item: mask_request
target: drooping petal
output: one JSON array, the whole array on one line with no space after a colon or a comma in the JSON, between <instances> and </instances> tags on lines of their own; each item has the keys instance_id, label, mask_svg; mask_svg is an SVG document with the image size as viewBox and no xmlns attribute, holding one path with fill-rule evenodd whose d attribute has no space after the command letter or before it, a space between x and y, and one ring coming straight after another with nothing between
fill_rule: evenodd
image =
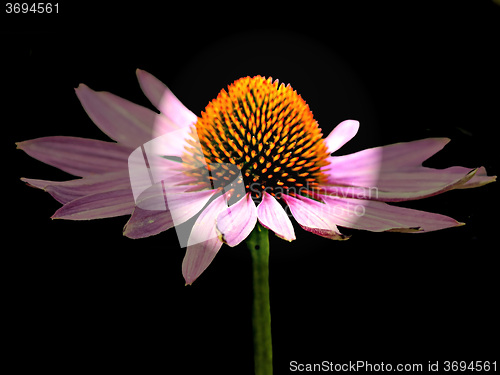
<instances>
[{"instance_id":1,"label":"drooping petal","mask_svg":"<svg viewBox=\"0 0 500 375\"><path fill-rule=\"evenodd\" d=\"M138 69L137 70L137 75L141 88L153 105L157 108L169 119L181 128L188 127L197 121L197 116L187 109L164 84L148 72Z\"/></svg>"},{"instance_id":2,"label":"drooping petal","mask_svg":"<svg viewBox=\"0 0 500 375\"><path fill-rule=\"evenodd\" d=\"M393 172L410 171L414 171L422 168L421 163L443 148L450 140L446 138L429 138L421 140L410 142L399 143L378 147L366 149L349 155L328 157L329 164L328 182L332 184L352 186L378 186L391 181L381 175Z\"/></svg>"},{"instance_id":3,"label":"drooping petal","mask_svg":"<svg viewBox=\"0 0 500 375\"><path fill-rule=\"evenodd\" d=\"M186 285L191 285L203 272L210 264L213 260L220 249L223 243L220 239L216 238L209 240L202 243L198 243L188 247L182 265L182 271Z\"/></svg>"},{"instance_id":4,"label":"drooping petal","mask_svg":"<svg viewBox=\"0 0 500 375\"><path fill-rule=\"evenodd\" d=\"M330 133L325 139L329 152L332 153L340 149L343 145L349 141L355 136L359 129L359 122L355 120L345 120L337 125Z\"/></svg>"},{"instance_id":5,"label":"drooping petal","mask_svg":"<svg viewBox=\"0 0 500 375\"><path fill-rule=\"evenodd\" d=\"M66 204L54 213L52 217L54 219L81 220L89 220L93 219L106 218L132 214L135 204L130 188L103 192L85 196L74 200Z\"/></svg>"},{"instance_id":6,"label":"drooping petal","mask_svg":"<svg viewBox=\"0 0 500 375\"><path fill-rule=\"evenodd\" d=\"M423 181L415 180L411 174L394 174L394 186L396 186L397 182L401 182L400 186L400 190L396 189L387 191L378 188L378 186L361 187L353 186L321 186L319 190L325 195L336 196L344 198L354 198L365 199L388 202L396 202L427 198L460 187L473 178L477 170L473 170L469 171L465 169L460 171L466 174L449 172L448 176L438 176L434 181L431 176L436 176L438 170L429 171L426 178L424 173L419 174ZM404 186L409 186L413 180L415 190L420 187L421 190L405 191ZM448 170L439 170L447 174ZM405 175L409 180L404 180ZM453 168L463 168L461 167L450 167ZM457 178L452 181L452 177Z\"/></svg>"},{"instance_id":7,"label":"drooping petal","mask_svg":"<svg viewBox=\"0 0 500 375\"><path fill-rule=\"evenodd\" d=\"M222 240L230 246L233 247L242 242L253 230L257 221L257 210L249 192L246 195L233 205L223 210L217 217L217 228L222 236Z\"/></svg>"},{"instance_id":8,"label":"drooping petal","mask_svg":"<svg viewBox=\"0 0 500 375\"><path fill-rule=\"evenodd\" d=\"M96 92L84 84L80 84L75 91L81 103L88 115L97 126L107 135L112 139L122 144L131 148L135 148L149 141L153 138L153 129L156 122L162 121L161 116L149 109L136 104L108 92Z\"/></svg>"},{"instance_id":9,"label":"drooping petal","mask_svg":"<svg viewBox=\"0 0 500 375\"><path fill-rule=\"evenodd\" d=\"M289 207L295 219L303 229L326 238L337 240L344 240L350 237L341 234L331 216L332 215L324 215L329 210L325 203L318 202L308 198L302 197L299 199L283 194L281 197L283 198Z\"/></svg>"},{"instance_id":10,"label":"drooping petal","mask_svg":"<svg viewBox=\"0 0 500 375\"><path fill-rule=\"evenodd\" d=\"M263 194L261 203L257 206L257 216L260 223L265 227L275 232L276 235L281 238L286 240L291 241L296 239L293 226L286 212L273 196L264 191Z\"/></svg>"},{"instance_id":11,"label":"drooping petal","mask_svg":"<svg viewBox=\"0 0 500 375\"><path fill-rule=\"evenodd\" d=\"M73 175L82 177L95 174L127 170L127 161L130 150L124 146L114 143L76 137L58 136L51 136L25 141L17 143L17 147L36 159L60 169Z\"/></svg>"},{"instance_id":12,"label":"drooping petal","mask_svg":"<svg viewBox=\"0 0 500 375\"><path fill-rule=\"evenodd\" d=\"M220 212L227 208L225 197L221 195L210 203L203 211L197 219L192 229L188 242L187 250L182 265L182 272L187 285L193 283L209 265L212 261L222 245L222 241L218 238L218 233L216 229L216 218Z\"/></svg>"},{"instance_id":13,"label":"drooping petal","mask_svg":"<svg viewBox=\"0 0 500 375\"><path fill-rule=\"evenodd\" d=\"M130 187L130 179L127 171L121 171L87 176L80 179L65 181L53 181L23 178L20 179L31 186L39 188L47 192L51 195L58 201L63 204L84 196L112 190L122 189Z\"/></svg>"},{"instance_id":14,"label":"drooping petal","mask_svg":"<svg viewBox=\"0 0 500 375\"><path fill-rule=\"evenodd\" d=\"M443 215L401 207L393 206L383 202L371 201L358 199L338 198L323 196L326 206L325 215L331 216L337 225L350 228L379 232L384 231L409 232L428 232L463 225L463 224L449 217Z\"/></svg>"},{"instance_id":15,"label":"drooping petal","mask_svg":"<svg viewBox=\"0 0 500 375\"><path fill-rule=\"evenodd\" d=\"M383 191L406 192L424 191L431 190L438 192L446 191L459 186L469 180L469 178L463 179L470 174L470 180L475 174L478 169L460 167L456 166L443 169L436 169L423 167L418 170L412 171L402 171L398 172L394 171L380 174L382 180L378 185Z\"/></svg>"},{"instance_id":16,"label":"drooping petal","mask_svg":"<svg viewBox=\"0 0 500 375\"><path fill-rule=\"evenodd\" d=\"M158 234L173 227L174 225L170 211L166 210L148 210L137 207L135 207L132 215L124 227L123 234L127 237L134 239L147 237Z\"/></svg>"},{"instance_id":17,"label":"drooping petal","mask_svg":"<svg viewBox=\"0 0 500 375\"><path fill-rule=\"evenodd\" d=\"M348 155L328 158L330 163L325 173L329 177L325 185L326 190L340 191L343 197L361 197L352 195L353 190L357 195L359 189L351 187L361 187L365 189L378 189L378 195L376 199L384 201L398 201L424 198L450 190L461 186L474 177L476 170L462 167L452 167L445 169L435 169L422 166L422 162L440 150L450 141L446 138L430 138L421 140L373 148ZM482 177L478 183L486 183L492 181Z\"/></svg>"}]
</instances>

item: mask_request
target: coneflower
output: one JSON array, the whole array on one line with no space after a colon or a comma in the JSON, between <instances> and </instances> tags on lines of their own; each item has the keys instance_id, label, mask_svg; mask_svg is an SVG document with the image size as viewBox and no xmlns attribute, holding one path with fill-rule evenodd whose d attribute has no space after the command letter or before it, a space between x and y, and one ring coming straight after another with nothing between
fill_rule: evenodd
<instances>
[{"instance_id":1,"label":"coneflower","mask_svg":"<svg viewBox=\"0 0 500 375\"><path fill-rule=\"evenodd\" d=\"M46 190L63 205L52 217L61 219L86 220L131 214L123 233L134 239L158 234L198 215L192 228L182 269L186 284L192 284L208 266L224 243L234 247L246 239L252 254L254 267L254 320L256 373L271 373L269 293L267 283L268 229L286 241L296 240L292 216L303 229L330 239L346 240L338 226L378 232L389 231L420 233L463 225L450 217L391 205L387 203L426 198L453 189L473 188L495 181L496 176L487 176L484 168L451 167L443 170L423 167L422 162L443 148L450 139L432 138L368 149L344 156L330 156L358 133L359 123L353 120L343 121L325 138L308 105L291 87L261 76L240 78L219 94L198 117L182 105L167 87L147 72L137 70L138 79L145 94L160 114L106 92L96 92L82 84L76 91L84 108L95 124L115 142L59 136L41 138L17 143L18 147L34 158L81 178L62 182L23 178L29 185ZM137 163L147 154L149 158L146 166L151 171L138 177ZM152 158L144 147L157 137L161 137L161 142L155 142ZM157 189L147 189L153 183ZM151 170L157 175L152 180Z\"/></svg>"}]
</instances>

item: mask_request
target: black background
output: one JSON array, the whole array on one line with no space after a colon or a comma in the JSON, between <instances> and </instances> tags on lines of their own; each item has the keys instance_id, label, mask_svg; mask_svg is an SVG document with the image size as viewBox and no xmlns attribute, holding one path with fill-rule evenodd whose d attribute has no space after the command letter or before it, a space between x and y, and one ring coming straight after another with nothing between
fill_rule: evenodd
<instances>
[{"instance_id":1,"label":"black background","mask_svg":"<svg viewBox=\"0 0 500 375\"><path fill-rule=\"evenodd\" d=\"M186 106L198 115L218 92L240 76L260 74L288 83L308 102L325 134L343 119L353 118L362 122L359 134L338 152L347 153L375 146L430 137L449 137L453 141L424 165L441 168L453 165L485 166L490 175L498 174L498 144L500 68L500 6L488 1L383 3L349 2L349 6L286 3L279 7L255 3L207 5L141 4L103 7L85 2L80 5L60 3L59 15L2 14L3 138L6 191L4 198L4 308L10 313L7 325L15 334L8 336L20 370L28 366L70 373L78 369L111 370L124 365L143 374L150 365L166 373L252 373L251 296L251 263L244 244L235 248L223 247L212 264L192 286L185 287L181 272L183 254L173 230L148 239L132 240L121 236L126 217L80 222L49 219L60 205L46 193L24 186L19 177L64 180L72 176L34 160L15 148L14 142L50 135L68 135L107 140L82 109L73 90L82 82L96 90L105 90L151 108L136 82L135 68L145 69L167 84ZM422 362L438 359L491 360L498 351L498 272L496 183L478 189L453 191L421 201L409 202L401 206L442 213L468 224L463 227L418 235L342 230L353 237L347 242L333 242L296 228L297 238L292 244L271 236L270 276L275 374L287 374L290 361L304 362L364 360L375 362Z\"/></svg>"}]
</instances>

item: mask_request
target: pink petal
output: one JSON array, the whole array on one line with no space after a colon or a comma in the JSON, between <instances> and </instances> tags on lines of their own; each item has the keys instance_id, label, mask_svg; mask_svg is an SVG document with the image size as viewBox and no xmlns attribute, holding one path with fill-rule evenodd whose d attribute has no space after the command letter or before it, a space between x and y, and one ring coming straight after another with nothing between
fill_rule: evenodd
<instances>
[{"instance_id":1,"label":"pink petal","mask_svg":"<svg viewBox=\"0 0 500 375\"><path fill-rule=\"evenodd\" d=\"M119 144L90 139L61 136L55 136L40 138L17 143L17 147L25 152L32 157L76 176L86 176L94 174L127 170L127 161L130 151L129 149Z\"/></svg>"},{"instance_id":2,"label":"pink petal","mask_svg":"<svg viewBox=\"0 0 500 375\"><path fill-rule=\"evenodd\" d=\"M324 211L324 215L331 216L337 225L350 228L379 232L384 231L413 232L426 232L464 225L451 218L443 215L388 205L387 203L355 199L348 199L327 197L323 197L327 207Z\"/></svg>"},{"instance_id":3,"label":"pink petal","mask_svg":"<svg viewBox=\"0 0 500 375\"><path fill-rule=\"evenodd\" d=\"M240 243L251 233L255 226L257 219L257 210L249 192L243 198L231 206L223 210L217 217L217 227L222 236L222 240L230 246L233 247Z\"/></svg>"},{"instance_id":4,"label":"pink petal","mask_svg":"<svg viewBox=\"0 0 500 375\"><path fill-rule=\"evenodd\" d=\"M127 171L113 172L102 174L86 176L84 178L66 181L52 181L32 179L22 178L21 180L34 187L42 189L52 195L58 202L65 204L71 201L84 196L119 189L130 188L130 180Z\"/></svg>"},{"instance_id":5,"label":"pink petal","mask_svg":"<svg viewBox=\"0 0 500 375\"><path fill-rule=\"evenodd\" d=\"M355 120L345 120L336 126L325 139L329 152L332 153L340 149L343 145L349 141L355 136L359 129L359 122Z\"/></svg>"},{"instance_id":6,"label":"pink petal","mask_svg":"<svg viewBox=\"0 0 500 375\"><path fill-rule=\"evenodd\" d=\"M99 128L112 139L122 144L131 148L137 147L153 138L153 131L154 125L160 116L149 109L126 100L108 92L97 92L81 83L75 91L81 103L88 115Z\"/></svg>"},{"instance_id":7,"label":"pink petal","mask_svg":"<svg viewBox=\"0 0 500 375\"><path fill-rule=\"evenodd\" d=\"M225 197L221 195L210 203L203 211L197 219L193 227L188 241L188 245L182 266L182 272L187 285L192 284L208 266L212 261L222 245L222 241L218 237L218 233L216 229L216 218L220 212L227 208Z\"/></svg>"},{"instance_id":8,"label":"pink petal","mask_svg":"<svg viewBox=\"0 0 500 375\"><path fill-rule=\"evenodd\" d=\"M182 265L182 271L186 285L190 285L200 276L213 260L221 247L223 242L217 238L206 241L188 247Z\"/></svg>"},{"instance_id":9,"label":"pink petal","mask_svg":"<svg viewBox=\"0 0 500 375\"><path fill-rule=\"evenodd\" d=\"M296 239L293 226L286 212L273 196L264 191L261 202L257 208L257 214L259 222L265 227L275 232L276 235L281 238L286 240L291 241Z\"/></svg>"},{"instance_id":10,"label":"pink petal","mask_svg":"<svg viewBox=\"0 0 500 375\"><path fill-rule=\"evenodd\" d=\"M158 234L173 227L174 224L169 210L157 211L147 210L136 207L135 208L131 216L124 228L123 234L127 237L135 239L142 238Z\"/></svg>"},{"instance_id":11,"label":"pink petal","mask_svg":"<svg viewBox=\"0 0 500 375\"><path fill-rule=\"evenodd\" d=\"M325 211L328 209L325 204L303 197L299 199L283 194L281 197L286 201L294 217L302 228L313 233L330 239L341 240L349 239L349 237L341 234L331 216L332 215L325 215Z\"/></svg>"},{"instance_id":12,"label":"pink petal","mask_svg":"<svg viewBox=\"0 0 500 375\"><path fill-rule=\"evenodd\" d=\"M54 213L52 217L54 219L81 220L87 220L127 215L131 214L135 205L131 190L129 188L88 195L74 200L66 204Z\"/></svg>"},{"instance_id":13,"label":"pink petal","mask_svg":"<svg viewBox=\"0 0 500 375\"><path fill-rule=\"evenodd\" d=\"M422 162L443 148L450 140L445 138L429 138L421 140L368 149L353 154L329 158L330 164L325 172L329 176L325 189L331 191L338 191L343 197L351 197L355 194L360 194L359 189L353 189L352 186L378 190L378 198L368 198L386 201L398 201L423 198L444 192L459 187L472 179L476 170L462 167L452 167L440 170L421 166ZM486 183L492 181L483 177L479 183Z\"/></svg>"},{"instance_id":14,"label":"pink petal","mask_svg":"<svg viewBox=\"0 0 500 375\"><path fill-rule=\"evenodd\" d=\"M334 184L352 186L379 186L380 183L391 183L381 175L393 172L410 171L423 168L420 164L427 159L443 148L450 140L446 138L430 138L411 142L399 143L386 146L372 148L360 151L349 155L329 157L329 183Z\"/></svg>"},{"instance_id":15,"label":"pink petal","mask_svg":"<svg viewBox=\"0 0 500 375\"><path fill-rule=\"evenodd\" d=\"M182 128L188 127L197 121L197 116L187 109L164 84L148 72L138 69L137 70L137 76L141 87L144 93L155 107L159 109L167 118Z\"/></svg>"},{"instance_id":16,"label":"pink petal","mask_svg":"<svg viewBox=\"0 0 500 375\"><path fill-rule=\"evenodd\" d=\"M396 202L427 198L460 187L473 178L477 170L472 170L467 173L468 169L462 170L462 167L452 167L446 170L432 170L427 173L413 174L402 173L393 175L394 183L394 190L390 191L379 190L377 186L364 187L340 186L321 186L319 190L325 195L336 196L344 198L354 198L365 199L389 202ZM404 186L414 186L414 189L421 188L421 190L405 191ZM400 185L400 192L395 188L399 181ZM438 171L444 174L443 176L436 176ZM451 172L453 168L458 168L455 173ZM436 180L431 180L434 175ZM419 176L422 180L418 180Z\"/></svg>"}]
</instances>

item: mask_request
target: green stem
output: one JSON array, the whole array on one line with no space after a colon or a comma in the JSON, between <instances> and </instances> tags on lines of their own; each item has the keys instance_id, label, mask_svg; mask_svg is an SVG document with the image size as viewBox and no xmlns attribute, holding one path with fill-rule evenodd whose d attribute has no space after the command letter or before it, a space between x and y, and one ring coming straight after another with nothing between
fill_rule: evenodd
<instances>
[{"instance_id":1,"label":"green stem","mask_svg":"<svg viewBox=\"0 0 500 375\"><path fill-rule=\"evenodd\" d=\"M270 304L269 295L269 249L268 230L258 223L246 241L252 257L253 279L253 309L252 314L254 345L254 353L255 375L272 375L273 370L272 365L272 349L271 326Z\"/></svg>"}]
</instances>

